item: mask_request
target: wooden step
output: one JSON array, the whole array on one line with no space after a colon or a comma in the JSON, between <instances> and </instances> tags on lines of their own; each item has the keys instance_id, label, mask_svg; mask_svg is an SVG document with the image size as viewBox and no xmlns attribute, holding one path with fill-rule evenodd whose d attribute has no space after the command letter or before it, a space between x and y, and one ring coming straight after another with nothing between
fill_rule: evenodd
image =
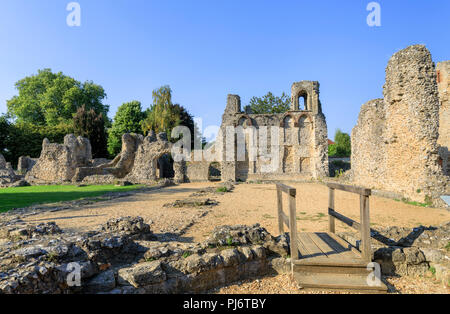
<instances>
[{"instance_id":1,"label":"wooden step","mask_svg":"<svg viewBox=\"0 0 450 314\"><path fill-rule=\"evenodd\" d=\"M299 264L301 265L293 265L293 272L317 273L340 274L345 274L352 275L350 274L368 275L375 270L373 269L368 269L364 266L359 266L357 267L353 265L347 266L343 265L339 266L335 264L331 265L315 264L317 265L311 264L305 265Z\"/></svg>"},{"instance_id":2,"label":"wooden step","mask_svg":"<svg viewBox=\"0 0 450 314\"><path fill-rule=\"evenodd\" d=\"M294 278L300 287L307 289L349 291L363 293L387 293L387 288L385 284L381 282L381 286L370 286L367 282L367 275L349 274L323 273L294 272L293 274Z\"/></svg>"}]
</instances>

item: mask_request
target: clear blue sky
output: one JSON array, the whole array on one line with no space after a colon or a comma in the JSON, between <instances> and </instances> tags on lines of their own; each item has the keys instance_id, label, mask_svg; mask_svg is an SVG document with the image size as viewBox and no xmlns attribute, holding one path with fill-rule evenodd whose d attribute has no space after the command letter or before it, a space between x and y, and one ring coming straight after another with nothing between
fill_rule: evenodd
<instances>
[{"instance_id":1,"label":"clear blue sky","mask_svg":"<svg viewBox=\"0 0 450 314\"><path fill-rule=\"evenodd\" d=\"M204 125L219 124L228 93L240 94L244 106L254 96L261 96L270 91L276 94L289 93L292 82L303 80L318 80L321 84L321 99L331 139L337 127L349 133L356 122L360 106L370 99L382 97L385 67L390 55L412 44L425 44L431 51L435 62L450 59L450 0L380 0L382 12L381 27L370 28L366 23L368 0L291 1L239 0L78 0L81 7L81 27L69 28L66 23L68 0L2 0L0 8L0 112L6 112L6 100L16 94L15 82L44 68L60 71L81 81L91 80L105 88L108 98L105 102L111 106L110 117L114 116L118 106L127 101L140 100L146 108L152 103L151 90L168 83L173 91L174 101L184 106L194 115L204 118Z\"/></svg>"}]
</instances>

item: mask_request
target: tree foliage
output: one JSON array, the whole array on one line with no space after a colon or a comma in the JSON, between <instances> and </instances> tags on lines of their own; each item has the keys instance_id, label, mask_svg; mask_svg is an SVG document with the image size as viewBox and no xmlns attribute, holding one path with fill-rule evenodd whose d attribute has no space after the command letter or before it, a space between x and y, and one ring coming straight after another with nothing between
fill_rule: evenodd
<instances>
[{"instance_id":1,"label":"tree foliage","mask_svg":"<svg viewBox=\"0 0 450 314\"><path fill-rule=\"evenodd\" d=\"M74 132L76 136L81 136L89 139L92 147L92 152L93 158L106 158L108 154L107 153L107 135L105 125L105 121L102 113L98 114L92 108L89 110L87 110L84 104L82 107L78 108L77 112L73 119L73 126Z\"/></svg>"},{"instance_id":2,"label":"tree foliage","mask_svg":"<svg viewBox=\"0 0 450 314\"><path fill-rule=\"evenodd\" d=\"M290 97L283 92L281 97L274 96L270 91L265 96L261 97L252 97L250 101L248 106L246 106L245 110L255 114L270 114L283 113L288 111L290 107L291 101Z\"/></svg>"},{"instance_id":3,"label":"tree foliage","mask_svg":"<svg viewBox=\"0 0 450 314\"><path fill-rule=\"evenodd\" d=\"M9 140L10 134L11 124L8 120L6 115L1 115L0 118L0 154L4 155L5 159L6 158L10 157L8 155L7 145Z\"/></svg>"},{"instance_id":4,"label":"tree foliage","mask_svg":"<svg viewBox=\"0 0 450 314\"><path fill-rule=\"evenodd\" d=\"M141 122L143 133L148 134L152 129L155 133L166 132L169 138L174 127L181 125L188 127L192 133L191 139L193 142L195 126L193 118L184 107L178 104L172 104L172 92L169 86L163 86L153 91L153 104L147 112L147 117ZM170 139L173 141L177 139Z\"/></svg>"},{"instance_id":5,"label":"tree foliage","mask_svg":"<svg viewBox=\"0 0 450 314\"><path fill-rule=\"evenodd\" d=\"M148 111L145 119L142 123L142 131L146 134L152 130L157 133L166 132L169 136L171 130L180 123L180 118L176 111L172 102L172 92L169 86L163 86L158 89L154 90L152 94L153 98L153 103Z\"/></svg>"},{"instance_id":6,"label":"tree foliage","mask_svg":"<svg viewBox=\"0 0 450 314\"><path fill-rule=\"evenodd\" d=\"M48 138L50 142L63 143L65 135L72 133L74 132L72 125L66 124L61 124L53 126L37 126L33 124L24 122L18 122L13 124L9 124L7 131L6 141L2 144L0 143L5 152L4 157L15 167L20 156L29 156L33 158L38 158L40 155L44 138Z\"/></svg>"},{"instance_id":7,"label":"tree foliage","mask_svg":"<svg viewBox=\"0 0 450 314\"><path fill-rule=\"evenodd\" d=\"M121 144L122 135L126 133L134 133L138 134L142 133L141 122L145 118L145 114L142 110L141 102L137 101L130 101L132 102L125 103L119 107L115 116L111 129L109 130L108 141L108 151L111 156L115 156L119 153L121 149L122 143Z\"/></svg>"},{"instance_id":8,"label":"tree foliage","mask_svg":"<svg viewBox=\"0 0 450 314\"><path fill-rule=\"evenodd\" d=\"M15 85L20 94L7 101L8 113L19 122L28 123L41 126L55 126L64 123L71 124L71 121L78 108L85 104L88 110L93 109L97 114L101 113L107 118L108 106L102 103L106 96L104 89L90 81L82 83L60 72L54 74L50 69L38 70L38 74L27 77L17 82Z\"/></svg>"},{"instance_id":9,"label":"tree foliage","mask_svg":"<svg viewBox=\"0 0 450 314\"><path fill-rule=\"evenodd\" d=\"M335 135L335 144L333 144L329 145L329 156L334 157L350 157L351 155L351 139L349 134L343 132L339 129L337 129Z\"/></svg>"}]
</instances>

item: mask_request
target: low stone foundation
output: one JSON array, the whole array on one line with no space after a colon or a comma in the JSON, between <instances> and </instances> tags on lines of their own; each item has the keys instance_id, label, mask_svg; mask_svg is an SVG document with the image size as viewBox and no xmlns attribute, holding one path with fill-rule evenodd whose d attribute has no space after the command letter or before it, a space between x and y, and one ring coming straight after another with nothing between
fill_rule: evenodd
<instances>
[{"instance_id":1,"label":"low stone foundation","mask_svg":"<svg viewBox=\"0 0 450 314\"><path fill-rule=\"evenodd\" d=\"M427 227L421 226L414 229L394 227L390 227L377 231L371 229L372 237L372 246L374 254L374 261L380 264L383 275L417 276L432 275L436 276L436 279L441 280L445 285L450 286L450 222L437 227ZM360 240L359 235L355 233L346 232L339 235L353 245L359 247Z\"/></svg>"},{"instance_id":2,"label":"low stone foundation","mask_svg":"<svg viewBox=\"0 0 450 314\"><path fill-rule=\"evenodd\" d=\"M63 233L54 223L43 224L36 226L24 225L19 219L2 224L0 236L3 240L0 244L0 293L37 293L41 294L80 293L199 293L243 279L264 275L275 270L287 269L288 239L284 236L274 238L263 228L258 225L252 226L228 226L217 228L209 239L202 243L160 242L159 237L151 232L150 225L138 217L126 217L111 220L94 231L86 233L72 234ZM77 278L76 268L82 286L71 286L72 279Z\"/></svg>"}]
</instances>

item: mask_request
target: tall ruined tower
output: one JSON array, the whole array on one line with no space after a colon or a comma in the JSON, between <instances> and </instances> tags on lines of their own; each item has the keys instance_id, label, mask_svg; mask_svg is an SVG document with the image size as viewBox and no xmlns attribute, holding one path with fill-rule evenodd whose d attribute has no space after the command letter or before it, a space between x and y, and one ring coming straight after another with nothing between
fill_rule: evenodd
<instances>
[{"instance_id":1,"label":"tall ruined tower","mask_svg":"<svg viewBox=\"0 0 450 314\"><path fill-rule=\"evenodd\" d=\"M383 91L384 99L379 99L368 102L361 109L358 121L352 133L352 168L354 183L372 188L380 189L397 193L413 201L426 202L437 200L445 191L447 179L443 172L442 161L439 151L438 137L439 131L439 112L440 106L438 88L436 81L436 70L430 52L422 45L414 45L395 53L389 61L386 70L386 80Z\"/></svg>"},{"instance_id":2,"label":"tall ruined tower","mask_svg":"<svg viewBox=\"0 0 450 314\"><path fill-rule=\"evenodd\" d=\"M319 114L322 112L319 97L319 90L320 84L316 81L301 81L293 83L291 90L291 111L309 111L313 114ZM303 99L304 106L302 108L300 105L300 100Z\"/></svg>"}]
</instances>

